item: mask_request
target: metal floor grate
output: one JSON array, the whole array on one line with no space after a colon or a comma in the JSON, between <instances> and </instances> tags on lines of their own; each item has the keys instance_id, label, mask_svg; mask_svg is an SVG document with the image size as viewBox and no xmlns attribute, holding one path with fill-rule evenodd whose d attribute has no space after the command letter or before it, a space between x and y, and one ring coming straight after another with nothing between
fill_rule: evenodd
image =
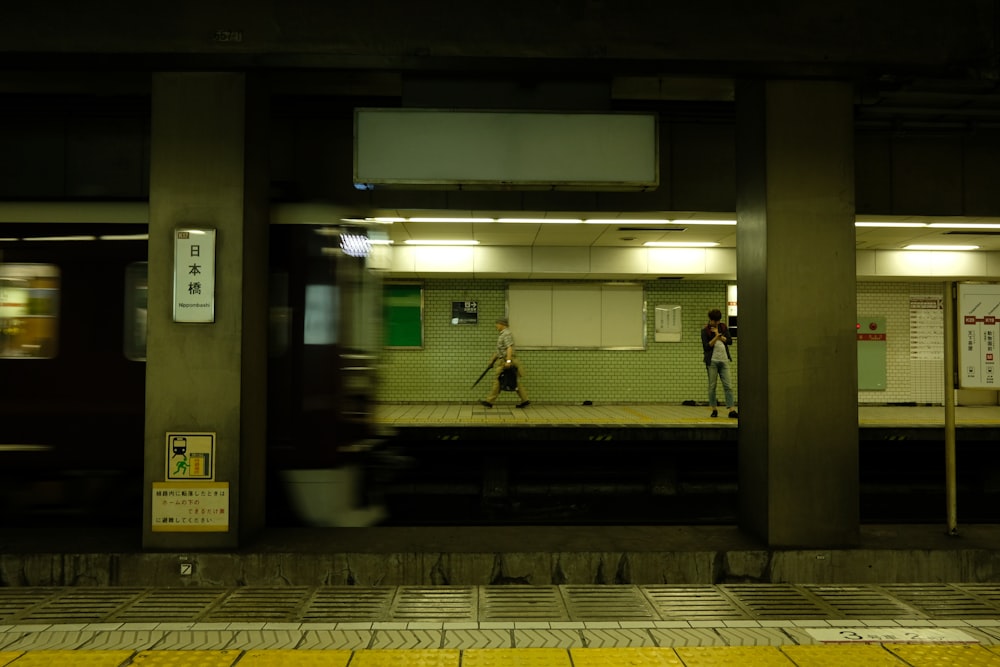
<instances>
[{"instance_id":1,"label":"metal floor grate","mask_svg":"<svg viewBox=\"0 0 1000 667\"><path fill-rule=\"evenodd\" d=\"M1000 613L1000 608L990 603L988 598L978 596L954 586L946 584L891 584L882 587L889 593L933 618L957 618L994 617Z\"/></svg>"},{"instance_id":2,"label":"metal floor grate","mask_svg":"<svg viewBox=\"0 0 1000 667\"><path fill-rule=\"evenodd\" d=\"M572 618L579 620L583 618L598 620L612 619L617 620L633 620L656 619L656 614L637 588L629 586L583 586L567 585L562 588L566 604Z\"/></svg>"},{"instance_id":3,"label":"metal floor grate","mask_svg":"<svg viewBox=\"0 0 1000 667\"><path fill-rule=\"evenodd\" d=\"M462 587L442 586L440 587L398 587L391 614L393 619L402 621L433 620L451 621L476 620L477 598L477 587Z\"/></svg>"},{"instance_id":4,"label":"metal floor grate","mask_svg":"<svg viewBox=\"0 0 1000 667\"><path fill-rule=\"evenodd\" d=\"M792 585L778 584L769 585L724 585L719 587L735 599L738 603L748 609L754 618L762 619L777 618L800 619L818 619L836 617L834 610L824 605L801 588Z\"/></svg>"},{"instance_id":5,"label":"metal floor grate","mask_svg":"<svg viewBox=\"0 0 1000 667\"><path fill-rule=\"evenodd\" d=\"M197 621L227 593L226 589L177 588L151 590L123 608L107 619L124 622L144 622Z\"/></svg>"},{"instance_id":6,"label":"metal floor grate","mask_svg":"<svg viewBox=\"0 0 1000 667\"><path fill-rule=\"evenodd\" d=\"M716 586L701 585L699 586L646 586L642 587L654 607L663 619L747 619L749 615Z\"/></svg>"},{"instance_id":7,"label":"metal floor grate","mask_svg":"<svg viewBox=\"0 0 1000 667\"><path fill-rule=\"evenodd\" d=\"M854 619L1000 618L1000 584L932 584L840 585L730 584L726 585L463 586L339 587L208 588L144 589L122 588L0 588L0 623L203 622L363 622L616 621Z\"/></svg>"},{"instance_id":8,"label":"metal floor grate","mask_svg":"<svg viewBox=\"0 0 1000 667\"><path fill-rule=\"evenodd\" d=\"M390 619L389 611L396 589L391 587L366 588L345 586L318 589L301 616L301 620L307 622L365 621L381 621Z\"/></svg>"},{"instance_id":9,"label":"metal floor grate","mask_svg":"<svg viewBox=\"0 0 1000 667\"><path fill-rule=\"evenodd\" d=\"M79 588L65 590L41 604L26 610L16 620L30 622L67 622L76 623L99 622L113 615L119 610L134 602L145 593L146 589L98 588Z\"/></svg>"},{"instance_id":10,"label":"metal floor grate","mask_svg":"<svg viewBox=\"0 0 1000 667\"><path fill-rule=\"evenodd\" d=\"M246 588L236 589L208 613L204 620L209 621L284 621L298 617L314 589L306 587L281 587L279 588Z\"/></svg>"},{"instance_id":11,"label":"metal floor grate","mask_svg":"<svg viewBox=\"0 0 1000 667\"><path fill-rule=\"evenodd\" d=\"M813 585L805 585L805 589L836 611L839 616L845 618L923 618L924 614L892 597L884 591L870 586Z\"/></svg>"},{"instance_id":12,"label":"metal floor grate","mask_svg":"<svg viewBox=\"0 0 1000 667\"><path fill-rule=\"evenodd\" d=\"M505 586L501 587L488 587L481 590L479 613L481 621L520 620L547 621L561 621L568 620L568 614L557 587L529 586Z\"/></svg>"},{"instance_id":13,"label":"metal floor grate","mask_svg":"<svg viewBox=\"0 0 1000 667\"><path fill-rule=\"evenodd\" d=\"M0 622L6 622L22 615L27 611L45 602L59 593L59 589L34 589L12 588L0 588Z\"/></svg>"}]
</instances>

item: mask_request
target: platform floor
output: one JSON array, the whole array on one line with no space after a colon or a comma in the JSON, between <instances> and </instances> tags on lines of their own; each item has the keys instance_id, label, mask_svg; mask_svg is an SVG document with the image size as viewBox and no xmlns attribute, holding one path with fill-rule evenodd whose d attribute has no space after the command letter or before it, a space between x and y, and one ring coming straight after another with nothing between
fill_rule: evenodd
<instances>
[{"instance_id":1,"label":"platform floor","mask_svg":"<svg viewBox=\"0 0 1000 667\"><path fill-rule=\"evenodd\" d=\"M536 586L140 588L0 588L0 666L51 665L340 665L344 667L392 665L490 666L521 665L580 667L591 665L1000 665L1000 584L953 584L933 583L847 586L771 584L683 586Z\"/></svg>"},{"instance_id":2,"label":"platform floor","mask_svg":"<svg viewBox=\"0 0 1000 667\"><path fill-rule=\"evenodd\" d=\"M709 408L705 406L685 406L673 404L598 404L589 406L560 404L547 404L543 401L534 401L524 409L515 408L515 399L502 398L492 409L477 404L453 404L385 403L378 406L376 416L378 423L388 426L405 427L433 426L586 425L592 426L693 427L737 428L739 420L728 418L723 408L718 418L711 418ZM859 427L912 427L943 428L945 415L943 406L858 406ZM958 406L955 411L956 426L961 428L1000 427L1000 406Z\"/></svg>"}]
</instances>

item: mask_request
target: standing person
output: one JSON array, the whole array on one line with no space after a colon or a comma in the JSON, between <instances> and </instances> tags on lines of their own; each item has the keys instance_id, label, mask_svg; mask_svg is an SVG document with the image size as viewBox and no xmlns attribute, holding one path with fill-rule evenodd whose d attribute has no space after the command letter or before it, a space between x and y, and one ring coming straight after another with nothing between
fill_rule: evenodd
<instances>
[{"instance_id":1,"label":"standing person","mask_svg":"<svg viewBox=\"0 0 1000 667\"><path fill-rule=\"evenodd\" d=\"M712 409L710 417L718 417L716 392L717 380L721 378L729 417L738 419L738 414L734 407L734 397L731 384L729 364L732 360L729 349L731 342L726 325L721 322L722 315L720 309L713 309L708 312L709 323L703 328L701 335L704 353L704 360L708 375L708 391L709 405Z\"/></svg>"},{"instance_id":2,"label":"standing person","mask_svg":"<svg viewBox=\"0 0 1000 667\"><path fill-rule=\"evenodd\" d=\"M499 334L496 347L496 351L489 362L488 367L492 367L498 360L502 360L493 382L491 391L488 397L480 403L487 408L492 408L500 392L500 375L505 369L513 367L516 371L518 376L517 391L518 395L521 400L515 407L524 408L530 404L523 384L520 366L515 356L514 341L513 335L509 328L509 322L506 317L496 318L495 327Z\"/></svg>"}]
</instances>

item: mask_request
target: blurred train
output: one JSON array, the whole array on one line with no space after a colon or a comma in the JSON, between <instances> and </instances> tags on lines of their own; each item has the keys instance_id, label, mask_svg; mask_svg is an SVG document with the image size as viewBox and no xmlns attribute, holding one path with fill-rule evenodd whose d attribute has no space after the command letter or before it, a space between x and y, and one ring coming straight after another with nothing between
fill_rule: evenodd
<instances>
[{"instance_id":1,"label":"blurred train","mask_svg":"<svg viewBox=\"0 0 1000 667\"><path fill-rule=\"evenodd\" d=\"M148 230L145 224L1 224L0 238L0 526L64 521L136 525L141 521L143 482ZM270 313L268 377L268 468L277 472L268 485L270 523L293 523L300 520L285 492L280 471L343 458L343 450L379 442L373 419L380 331L381 286L377 272L370 269L372 246L367 229L339 223L335 225L270 225Z\"/></svg>"},{"instance_id":2,"label":"blurred train","mask_svg":"<svg viewBox=\"0 0 1000 667\"><path fill-rule=\"evenodd\" d=\"M290 492L289 471L354 465L367 476L359 492L388 509L388 522L398 525L568 523L734 523L738 514L737 471L738 450L734 430L717 439L646 440L550 438L539 428L534 437L512 440L503 428L477 435L473 449L464 438L380 433L374 417L379 352L382 348L380 258L374 230L342 221L327 225L271 224L269 233L270 321L268 336L268 524L323 523L305 512L311 506ZM0 224L0 525L48 526L63 523L141 526L146 389L147 231L146 224ZM941 436L932 429L898 427L863 430L860 454L862 523L938 520L942 508ZM963 462L959 478L964 517L969 521L994 522L1000 479L995 429L962 429L958 443ZM532 491L522 497L496 491L508 486ZM649 479L659 464L673 476Z\"/></svg>"}]
</instances>

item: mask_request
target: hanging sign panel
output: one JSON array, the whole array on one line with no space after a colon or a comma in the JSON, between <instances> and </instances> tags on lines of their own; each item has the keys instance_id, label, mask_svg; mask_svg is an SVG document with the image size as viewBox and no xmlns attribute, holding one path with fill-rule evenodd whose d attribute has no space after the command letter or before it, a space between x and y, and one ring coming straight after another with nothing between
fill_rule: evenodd
<instances>
[{"instance_id":1,"label":"hanging sign panel","mask_svg":"<svg viewBox=\"0 0 1000 667\"><path fill-rule=\"evenodd\" d=\"M175 232L173 322L214 322L215 250L216 230L207 228L177 228Z\"/></svg>"},{"instance_id":2,"label":"hanging sign panel","mask_svg":"<svg viewBox=\"0 0 1000 667\"><path fill-rule=\"evenodd\" d=\"M968 389L998 389L997 366L997 348L1000 317L1000 284L986 283L959 283L957 316L959 333L957 343L959 352L958 371L960 388Z\"/></svg>"}]
</instances>

